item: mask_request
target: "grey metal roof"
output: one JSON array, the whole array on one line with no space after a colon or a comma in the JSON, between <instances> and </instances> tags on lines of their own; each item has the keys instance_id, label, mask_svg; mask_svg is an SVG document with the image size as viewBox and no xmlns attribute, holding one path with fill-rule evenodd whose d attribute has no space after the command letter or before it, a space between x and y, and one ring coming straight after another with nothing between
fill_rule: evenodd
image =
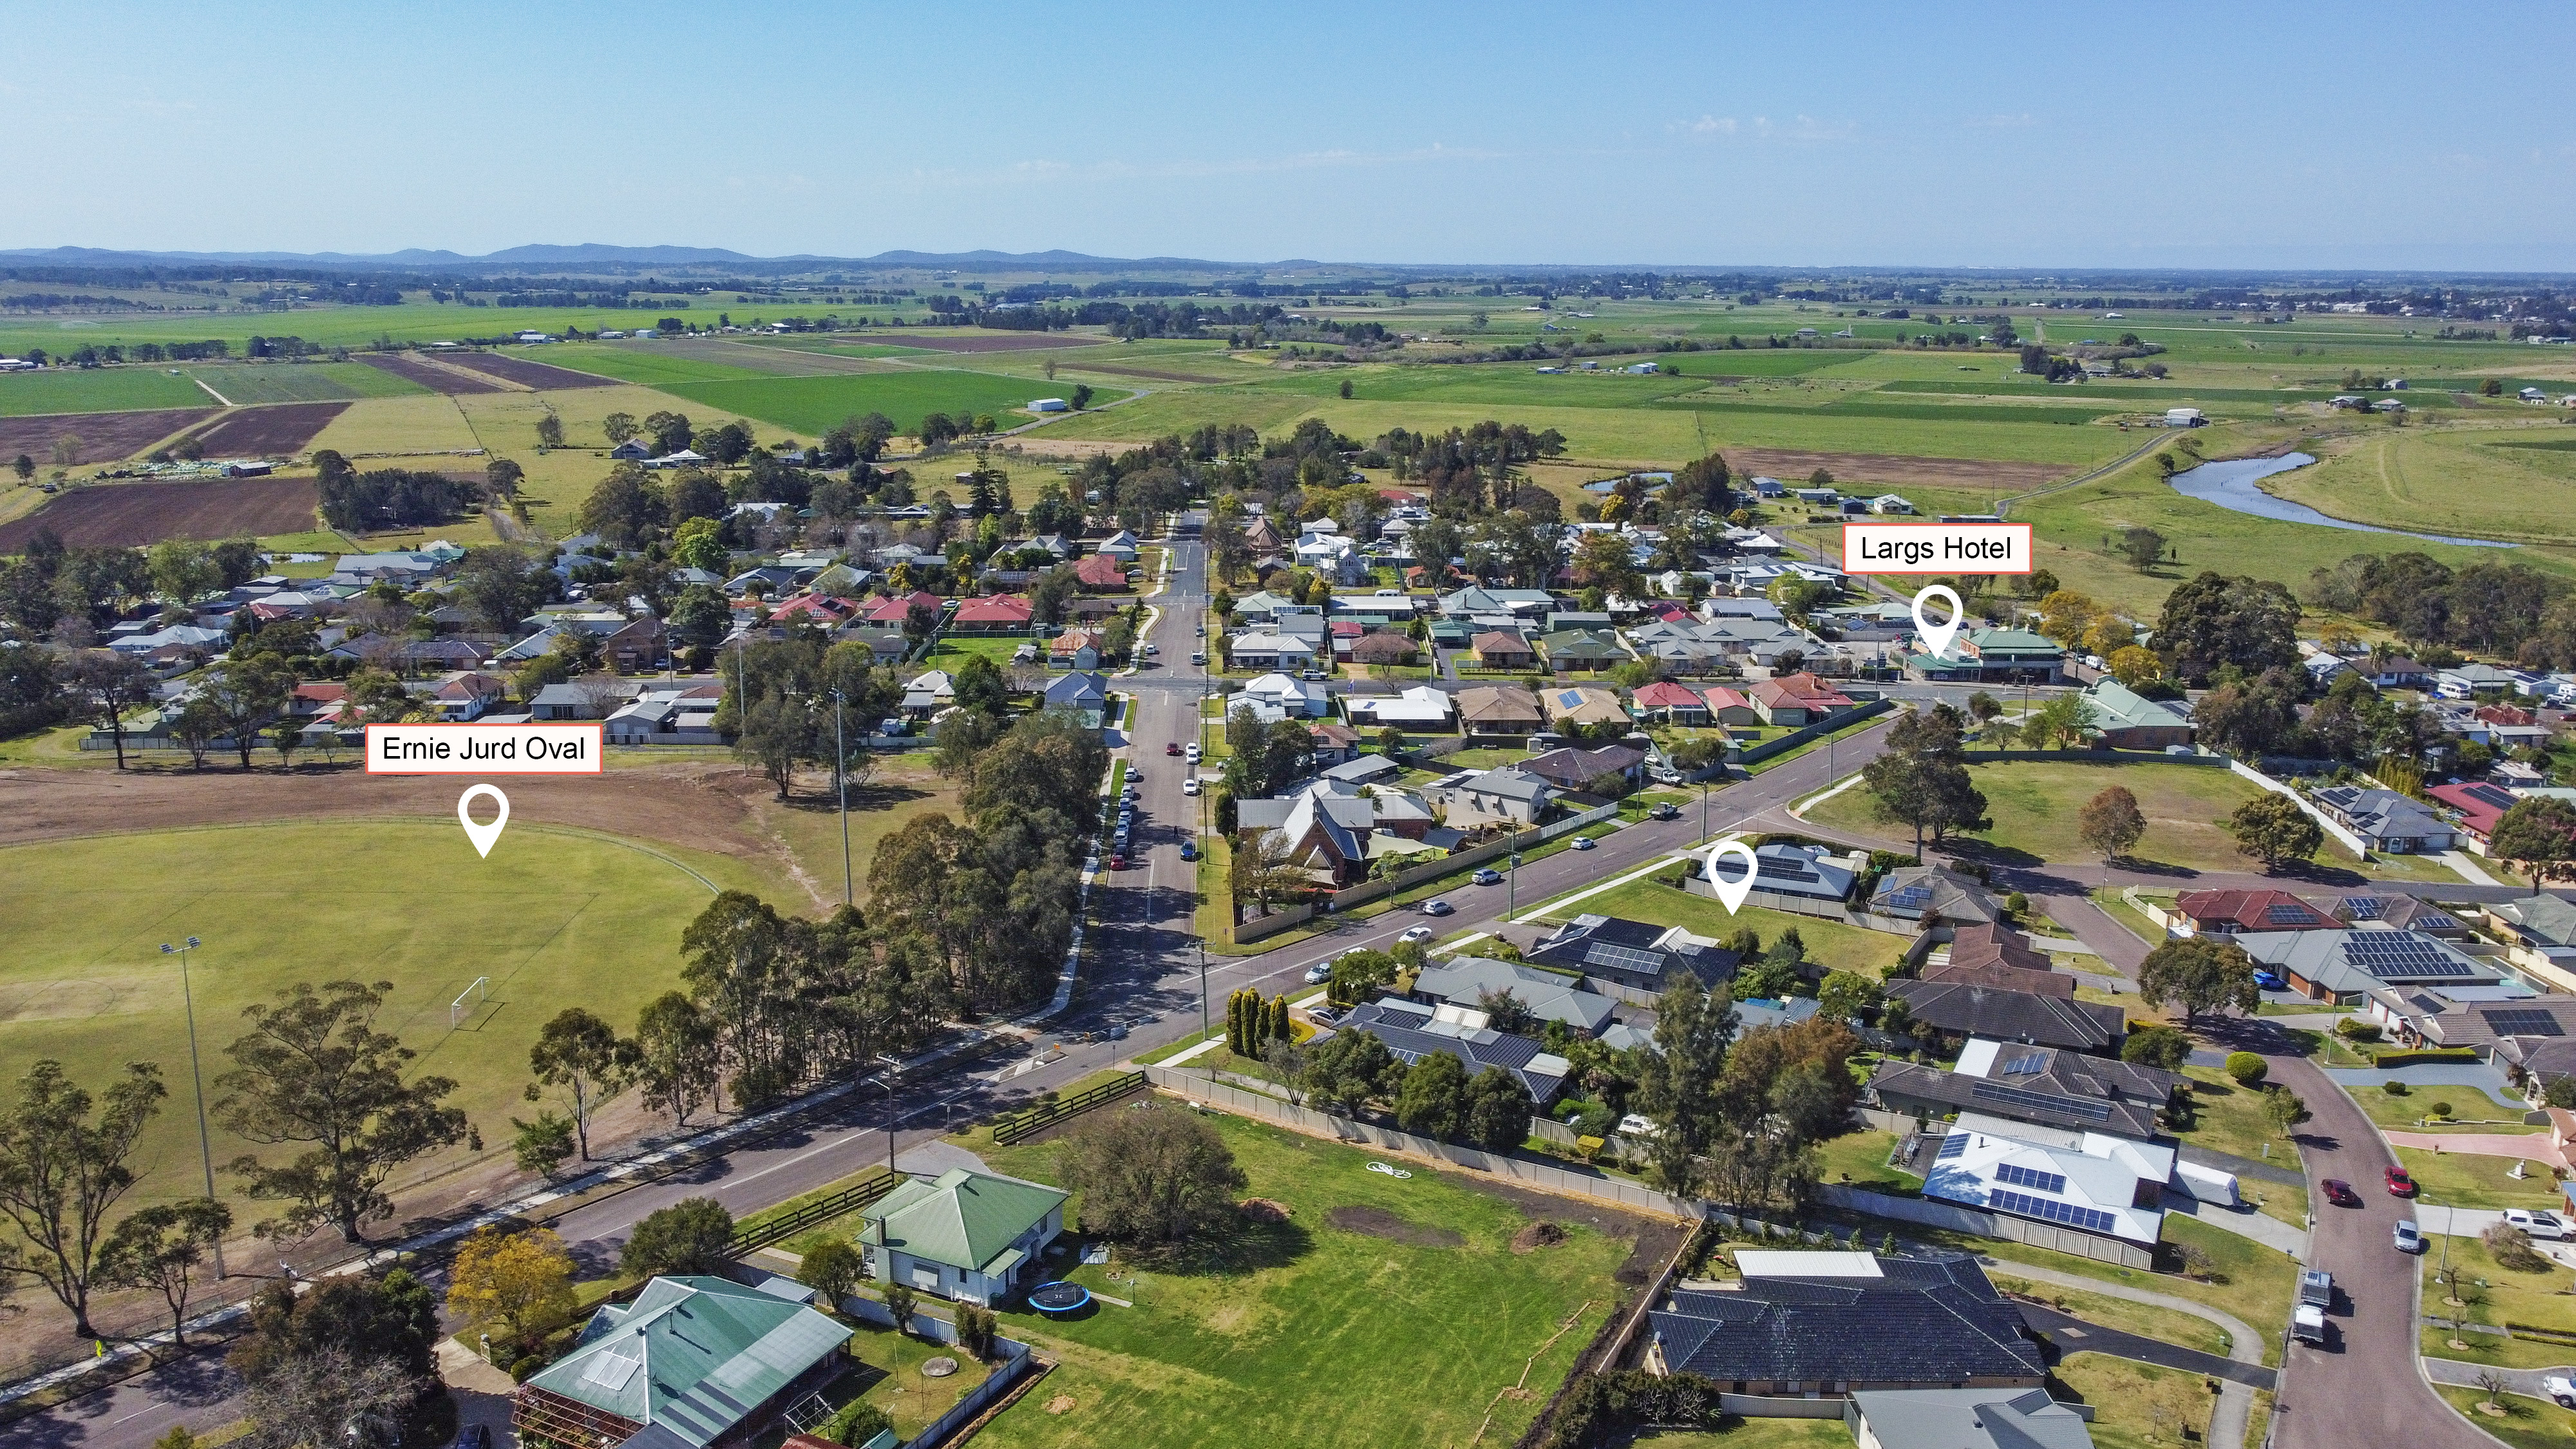
<instances>
[{"instance_id":1,"label":"grey metal roof","mask_svg":"<svg viewBox=\"0 0 2576 1449\"><path fill-rule=\"evenodd\" d=\"M2025 1336L2019 1311L1994 1288L1973 1259L1960 1253L1933 1257L1876 1259L1881 1277L1748 1277L1729 1291L1681 1290L1672 1294L1667 1307L1649 1315L1668 1366L1726 1383L1737 1381L1955 1385L1971 1379L2026 1379L2036 1384L2045 1371L2039 1347Z\"/></svg>"}]
</instances>

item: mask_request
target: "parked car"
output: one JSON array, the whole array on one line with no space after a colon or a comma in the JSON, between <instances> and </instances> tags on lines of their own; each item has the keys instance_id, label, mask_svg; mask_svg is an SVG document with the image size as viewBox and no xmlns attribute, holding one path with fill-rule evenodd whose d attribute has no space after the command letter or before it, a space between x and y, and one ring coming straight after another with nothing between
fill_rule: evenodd
<instances>
[{"instance_id":1,"label":"parked car","mask_svg":"<svg viewBox=\"0 0 2576 1449\"><path fill-rule=\"evenodd\" d=\"M1680 812L1677 806L1670 802L1659 802L1648 811L1649 818L1661 821L1668 821L1678 818Z\"/></svg>"},{"instance_id":2,"label":"parked car","mask_svg":"<svg viewBox=\"0 0 2576 1449\"><path fill-rule=\"evenodd\" d=\"M1183 748L1180 742L1176 741L1167 742L1164 753L1171 757L1180 757L1183 753Z\"/></svg>"},{"instance_id":3,"label":"parked car","mask_svg":"<svg viewBox=\"0 0 2576 1449\"><path fill-rule=\"evenodd\" d=\"M1206 654L1202 651L1194 651L1190 660L1191 665L1203 666L1208 662Z\"/></svg>"},{"instance_id":4,"label":"parked car","mask_svg":"<svg viewBox=\"0 0 2576 1449\"><path fill-rule=\"evenodd\" d=\"M1185 796L1198 796L1201 792L1201 781L1194 776L1184 780L1182 789Z\"/></svg>"},{"instance_id":5,"label":"parked car","mask_svg":"<svg viewBox=\"0 0 2576 1449\"><path fill-rule=\"evenodd\" d=\"M1198 762L1201 758L1201 746L1196 743L1189 743L1184 750L1184 757L1191 762Z\"/></svg>"},{"instance_id":6,"label":"parked car","mask_svg":"<svg viewBox=\"0 0 2576 1449\"><path fill-rule=\"evenodd\" d=\"M1579 851L1594 849L1595 843L1589 836L1577 835L1570 840L1569 845L1571 849Z\"/></svg>"},{"instance_id":7,"label":"parked car","mask_svg":"<svg viewBox=\"0 0 2576 1449\"><path fill-rule=\"evenodd\" d=\"M2543 1378L2542 1385L2545 1393L2562 1408L2576 1409L2576 1382L2565 1376L2551 1375Z\"/></svg>"},{"instance_id":8,"label":"parked car","mask_svg":"<svg viewBox=\"0 0 2576 1449\"><path fill-rule=\"evenodd\" d=\"M1435 934L1430 928L1417 926L1404 932L1398 938L1399 943L1412 944L1428 942Z\"/></svg>"},{"instance_id":9,"label":"parked car","mask_svg":"<svg viewBox=\"0 0 2576 1449\"><path fill-rule=\"evenodd\" d=\"M1107 868L1111 871L1123 871L1126 867L1126 860L1124 855L1120 853L1113 853L1108 857Z\"/></svg>"},{"instance_id":10,"label":"parked car","mask_svg":"<svg viewBox=\"0 0 2576 1449\"><path fill-rule=\"evenodd\" d=\"M1501 873L1490 868L1482 868L1473 873L1471 880L1475 885L1484 886L1502 883L1503 877Z\"/></svg>"},{"instance_id":11,"label":"parked car","mask_svg":"<svg viewBox=\"0 0 2576 1449\"><path fill-rule=\"evenodd\" d=\"M1453 914L1453 907L1443 899L1435 898L1424 903L1421 909L1424 914L1436 917Z\"/></svg>"},{"instance_id":12,"label":"parked car","mask_svg":"<svg viewBox=\"0 0 2576 1449\"><path fill-rule=\"evenodd\" d=\"M2387 1190L2392 1196L2411 1197L2416 1193L2416 1184L2403 1166L2391 1166L2385 1169L2384 1178Z\"/></svg>"},{"instance_id":13,"label":"parked car","mask_svg":"<svg viewBox=\"0 0 2576 1449\"><path fill-rule=\"evenodd\" d=\"M2267 969L2258 968L2254 976L2260 989L2275 991L2288 990L2288 984L2285 978Z\"/></svg>"},{"instance_id":14,"label":"parked car","mask_svg":"<svg viewBox=\"0 0 2576 1449\"><path fill-rule=\"evenodd\" d=\"M2398 1252L2411 1254L2423 1251L2424 1245L2418 1225L2412 1220L2402 1220L2395 1224L2393 1231L2393 1246Z\"/></svg>"},{"instance_id":15,"label":"parked car","mask_svg":"<svg viewBox=\"0 0 2576 1449\"><path fill-rule=\"evenodd\" d=\"M1194 861L1199 858L1200 852L1194 841L1185 839L1180 845L1180 856L1185 861Z\"/></svg>"},{"instance_id":16,"label":"parked car","mask_svg":"<svg viewBox=\"0 0 2576 1449\"><path fill-rule=\"evenodd\" d=\"M2335 1206L2359 1208L2363 1205L2361 1198L2349 1183L2343 1180L2329 1178L2321 1181L2321 1187L2328 1201Z\"/></svg>"},{"instance_id":17,"label":"parked car","mask_svg":"<svg viewBox=\"0 0 2576 1449\"><path fill-rule=\"evenodd\" d=\"M2502 1218L2506 1225L2519 1229L2535 1240L2566 1240L2569 1236L2569 1229L2565 1221L2545 1210L2507 1209Z\"/></svg>"},{"instance_id":18,"label":"parked car","mask_svg":"<svg viewBox=\"0 0 2576 1449\"><path fill-rule=\"evenodd\" d=\"M1159 653L1159 646L1152 643L1147 643L1141 646L1141 654L1146 657L1156 657Z\"/></svg>"},{"instance_id":19,"label":"parked car","mask_svg":"<svg viewBox=\"0 0 2576 1449\"><path fill-rule=\"evenodd\" d=\"M1332 970L1330 962L1316 962L1303 973L1303 979L1306 984L1322 984L1330 980Z\"/></svg>"},{"instance_id":20,"label":"parked car","mask_svg":"<svg viewBox=\"0 0 2576 1449\"><path fill-rule=\"evenodd\" d=\"M1628 1113L1622 1117L1615 1131L1621 1137L1640 1137L1654 1135L1660 1130L1654 1122L1639 1113Z\"/></svg>"}]
</instances>

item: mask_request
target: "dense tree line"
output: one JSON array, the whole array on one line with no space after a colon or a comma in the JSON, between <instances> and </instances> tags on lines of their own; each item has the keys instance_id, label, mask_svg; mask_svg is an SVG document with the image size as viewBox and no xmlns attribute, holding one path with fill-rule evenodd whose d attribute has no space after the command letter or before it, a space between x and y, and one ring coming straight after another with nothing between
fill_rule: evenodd
<instances>
[{"instance_id":1,"label":"dense tree line","mask_svg":"<svg viewBox=\"0 0 2576 1449\"><path fill-rule=\"evenodd\" d=\"M320 512L328 526L356 533L437 524L452 521L481 496L480 486L436 472L398 468L377 469L361 473L338 452L325 449L315 454Z\"/></svg>"},{"instance_id":2,"label":"dense tree line","mask_svg":"<svg viewBox=\"0 0 2576 1449\"><path fill-rule=\"evenodd\" d=\"M2313 605L2381 624L2418 649L2440 646L2507 656L2536 669L2576 666L2576 604L2567 582L2517 562L2482 561L2456 569L2424 554L2412 551L2390 555L2356 554L2335 565L2314 570L2301 593Z\"/></svg>"}]
</instances>

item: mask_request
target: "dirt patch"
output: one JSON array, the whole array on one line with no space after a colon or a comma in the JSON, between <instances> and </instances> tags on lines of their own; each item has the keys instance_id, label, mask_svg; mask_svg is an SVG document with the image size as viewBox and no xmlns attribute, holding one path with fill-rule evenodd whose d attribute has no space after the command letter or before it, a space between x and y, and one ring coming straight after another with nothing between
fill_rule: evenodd
<instances>
[{"instance_id":1,"label":"dirt patch","mask_svg":"<svg viewBox=\"0 0 2576 1449\"><path fill-rule=\"evenodd\" d=\"M449 396L506 392L499 384L405 354L377 353L354 354L356 360L416 383L436 393Z\"/></svg>"},{"instance_id":2,"label":"dirt patch","mask_svg":"<svg viewBox=\"0 0 2576 1449\"><path fill-rule=\"evenodd\" d=\"M1561 1226L1551 1221L1542 1220L1528 1224L1510 1240L1510 1249L1517 1254L1526 1254L1543 1248L1561 1245L1568 1240L1568 1234Z\"/></svg>"},{"instance_id":3,"label":"dirt patch","mask_svg":"<svg viewBox=\"0 0 2576 1449\"><path fill-rule=\"evenodd\" d=\"M1560 1227L1580 1223L1609 1237L1633 1240L1630 1254L1614 1272L1614 1282L1634 1288L1649 1283L1679 1249L1688 1230L1682 1226L1648 1214L1634 1213L1596 1200L1562 1197L1476 1174L1461 1173L1453 1178L1460 1184L1511 1204L1534 1224L1545 1222Z\"/></svg>"},{"instance_id":4,"label":"dirt patch","mask_svg":"<svg viewBox=\"0 0 2576 1449\"><path fill-rule=\"evenodd\" d=\"M619 380L496 353L460 352L443 357L444 362L538 390L565 390L608 387L626 385Z\"/></svg>"},{"instance_id":5,"label":"dirt patch","mask_svg":"<svg viewBox=\"0 0 2576 1449\"><path fill-rule=\"evenodd\" d=\"M0 417L0 463L24 453L43 466L50 466L54 442L68 435L81 440L79 463L104 463L130 456L212 414L213 407L202 409L170 409L117 412Z\"/></svg>"},{"instance_id":6,"label":"dirt patch","mask_svg":"<svg viewBox=\"0 0 2576 1449\"><path fill-rule=\"evenodd\" d=\"M1293 1212L1287 1205L1271 1199L1255 1197L1238 1204L1238 1210L1250 1221L1273 1224L1288 1221Z\"/></svg>"},{"instance_id":7,"label":"dirt patch","mask_svg":"<svg viewBox=\"0 0 2576 1449\"><path fill-rule=\"evenodd\" d=\"M1384 1209L1371 1206L1346 1205L1333 1208L1326 1215L1327 1223L1336 1228L1411 1246L1430 1247L1458 1247L1464 1244L1464 1236L1451 1229L1430 1227L1412 1223Z\"/></svg>"},{"instance_id":8,"label":"dirt patch","mask_svg":"<svg viewBox=\"0 0 2576 1449\"><path fill-rule=\"evenodd\" d=\"M313 438L351 405L346 401L247 407L230 411L193 435L209 458L288 457L301 453Z\"/></svg>"},{"instance_id":9,"label":"dirt patch","mask_svg":"<svg viewBox=\"0 0 2576 1449\"><path fill-rule=\"evenodd\" d=\"M209 540L299 532L314 529L317 494L314 479L274 478L98 484L63 493L36 512L0 526L0 554L19 551L39 528L51 528L67 544L78 547L139 547L170 538Z\"/></svg>"},{"instance_id":10,"label":"dirt patch","mask_svg":"<svg viewBox=\"0 0 2576 1449\"><path fill-rule=\"evenodd\" d=\"M926 337L907 335L906 331L871 331L852 340L961 353L975 353L1097 346L1109 340L1099 335L1059 335L1043 333L1010 333L992 336L952 336Z\"/></svg>"},{"instance_id":11,"label":"dirt patch","mask_svg":"<svg viewBox=\"0 0 2576 1449\"><path fill-rule=\"evenodd\" d=\"M2061 465L1899 455L1848 454L1760 448L1727 448L1724 453L1738 474L1756 473L1776 477L1785 483L1800 484L1819 467L1831 471L1838 483L1861 481L1978 489L2022 490L2051 484L2077 471Z\"/></svg>"},{"instance_id":12,"label":"dirt patch","mask_svg":"<svg viewBox=\"0 0 2576 1449\"><path fill-rule=\"evenodd\" d=\"M1077 1407L1077 1402L1072 1396L1060 1394L1049 1399L1043 1406L1045 1411L1051 1415L1061 1415L1070 1411Z\"/></svg>"}]
</instances>

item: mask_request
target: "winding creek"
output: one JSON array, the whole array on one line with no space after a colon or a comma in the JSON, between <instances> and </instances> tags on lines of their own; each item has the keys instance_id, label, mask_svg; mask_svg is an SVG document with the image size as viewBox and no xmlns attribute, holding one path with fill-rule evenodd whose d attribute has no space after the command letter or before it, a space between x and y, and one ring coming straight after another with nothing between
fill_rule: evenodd
<instances>
[{"instance_id":1,"label":"winding creek","mask_svg":"<svg viewBox=\"0 0 2576 1449\"><path fill-rule=\"evenodd\" d=\"M2261 489L2259 480L2315 463L2313 455L2295 452L2278 457L2212 461L2171 476L2170 483L2181 494L2238 512L2281 521L2319 525L2339 529L2412 537L2427 541L2473 547L2512 548L2519 545L2498 540L2442 536L2380 527L2332 517L2311 507L2278 497Z\"/></svg>"}]
</instances>

